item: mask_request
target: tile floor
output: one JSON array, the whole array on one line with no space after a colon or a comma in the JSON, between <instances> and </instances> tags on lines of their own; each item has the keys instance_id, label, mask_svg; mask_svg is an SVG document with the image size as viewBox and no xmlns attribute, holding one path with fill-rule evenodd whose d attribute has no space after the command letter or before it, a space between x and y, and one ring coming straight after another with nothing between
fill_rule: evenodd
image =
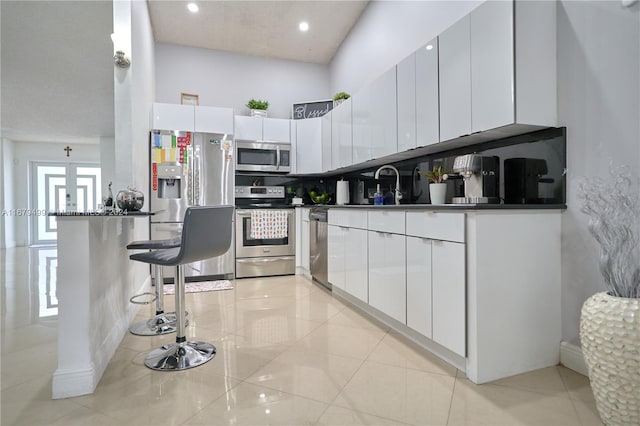
<instances>
[{"instance_id":1,"label":"tile floor","mask_svg":"<svg viewBox=\"0 0 640 426\"><path fill-rule=\"evenodd\" d=\"M549 368L479 386L467 380L464 374L336 299L306 279L294 276L236 280L234 290L187 294L187 304L192 320L188 335L214 343L219 351L214 359L201 367L181 372L155 372L142 365L147 351L173 339L172 335L157 337L125 336L94 394L61 400L51 400L51 377L57 363L55 300L55 248L20 248L0 251L0 276L2 280L1 425L264 425L407 425L600 425L587 378L561 366ZM147 318L152 308L142 308L137 319Z\"/></svg>"}]
</instances>

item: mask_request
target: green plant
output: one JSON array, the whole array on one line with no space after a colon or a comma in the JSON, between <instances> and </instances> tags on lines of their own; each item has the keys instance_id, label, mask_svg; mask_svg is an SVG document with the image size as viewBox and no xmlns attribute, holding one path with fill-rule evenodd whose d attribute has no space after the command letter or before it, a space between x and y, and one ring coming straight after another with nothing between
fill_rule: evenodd
<instances>
[{"instance_id":1,"label":"green plant","mask_svg":"<svg viewBox=\"0 0 640 426\"><path fill-rule=\"evenodd\" d=\"M344 92L339 92L334 95L333 100L336 101L341 100L345 100L350 98L350 96L348 93Z\"/></svg>"},{"instance_id":2,"label":"green plant","mask_svg":"<svg viewBox=\"0 0 640 426\"><path fill-rule=\"evenodd\" d=\"M434 166L432 170L427 172L417 171L421 176L425 177L432 183L442 183L448 179L448 172L440 165L438 166Z\"/></svg>"},{"instance_id":3,"label":"green plant","mask_svg":"<svg viewBox=\"0 0 640 426\"><path fill-rule=\"evenodd\" d=\"M261 100L252 99L251 98L246 105L249 109L263 110L267 110L270 102Z\"/></svg>"}]
</instances>

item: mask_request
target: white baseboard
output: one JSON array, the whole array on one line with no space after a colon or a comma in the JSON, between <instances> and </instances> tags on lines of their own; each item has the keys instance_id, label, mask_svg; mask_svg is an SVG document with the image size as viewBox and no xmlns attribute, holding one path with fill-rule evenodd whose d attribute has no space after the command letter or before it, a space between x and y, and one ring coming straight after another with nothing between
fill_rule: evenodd
<instances>
[{"instance_id":1,"label":"white baseboard","mask_svg":"<svg viewBox=\"0 0 640 426\"><path fill-rule=\"evenodd\" d=\"M581 348L577 345L566 342L561 342L560 353L560 363L564 366L581 374L588 377L588 371L583 355Z\"/></svg>"},{"instance_id":2,"label":"white baseboard","mask_svg":"<svg viewBox=\"0 0 640 426\"><path fill-rule=\"evenodd\" d=\"M93 393L97 384L96 372L93 368L78 370L64 370L58 369L54 372L52 384L52 399L58 399L78 396Z\"/></svg>"}]
</instances>

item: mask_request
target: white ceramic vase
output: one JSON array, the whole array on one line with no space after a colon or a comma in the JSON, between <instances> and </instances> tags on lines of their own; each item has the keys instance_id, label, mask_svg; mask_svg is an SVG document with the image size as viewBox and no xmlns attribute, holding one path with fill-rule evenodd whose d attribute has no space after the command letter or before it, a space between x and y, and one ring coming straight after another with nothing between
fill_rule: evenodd
<instances>
[{"instance_id":1,"label":"white ceramic vase","mask_svg":"<svg viewBox=\"0 0 640 426\"><path fill-rule=\"evenodd\" d=\"M447 185L446 183L430 183L429 186L431 204L438 205L445 204L445 201Z\"/></svg>"},{"instance_id":2,"label":"white ceramic vase","mask_svg":"<svg viewBox=\"0 0 640 426\"><path fill-rule=\"evenodd\" d=\"M589 376L597 407L602 422L607 425L640 425L640 299L614 297L602 291L588 298L582 307L580 325L580 337L584 356L589 372Z\"/></svg>"},{"instance_id":3,"label":"white ceramic vase","mask_svg":"<svg viewBox=\"0 0 640 426\"><path fill-rule=\"evenodd\" d=\"M253 116L267 117L267 110L250 109L250 115Z\"/></svg>"}]
</instances>

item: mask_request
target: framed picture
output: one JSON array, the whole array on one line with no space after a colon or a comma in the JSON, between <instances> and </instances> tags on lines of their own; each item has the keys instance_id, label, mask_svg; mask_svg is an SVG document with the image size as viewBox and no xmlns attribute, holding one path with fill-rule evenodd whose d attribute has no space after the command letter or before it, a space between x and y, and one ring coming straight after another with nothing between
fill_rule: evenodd
<instances>
[{"instance_id":1,"label":"framed picture","mask_svg":"<svg viewBox=\"0 0 640 426\"><path fill-rule=\"evenodd\" d=\"M199 95L195 94L181 93L181 104L186 105L199 105Z\"/></svg>"}]
</instances>

